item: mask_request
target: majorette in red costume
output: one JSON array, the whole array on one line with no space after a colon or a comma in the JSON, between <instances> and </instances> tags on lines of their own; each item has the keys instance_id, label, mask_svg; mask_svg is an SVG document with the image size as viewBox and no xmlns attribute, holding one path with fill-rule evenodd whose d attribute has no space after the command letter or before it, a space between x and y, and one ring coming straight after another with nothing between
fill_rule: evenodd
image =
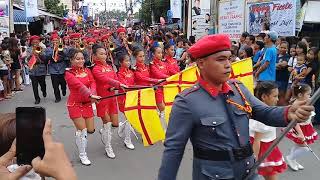
<instances>
[{"instance_id":1,"label":"majorette in red costume","mask_svg":"<svg viewBox=\"0 0 320 180\"><path fill-rule=\"evenodd\" d=\"M83 165L90 165L91 163L87 156L86 150L87 144L87 133L93 133L95 129L94 128L94 122L93 117L94 115L92 106L92 102L96 102L100 97L96 95L96 84L90 70L84 67L84 57L81 51L76 49L71 49L70 52L72 56L71 59L71 67L65 71L65 79L70 90L70 94L67 101L67 107L69 114L70 118L74 121L75 126L77 130L75 134L76 144L78 149L79 155L80 160Z\"/></svg>"},{"instance_id":2,"label":"majorette in red costume","mask_svg":"<svg viewBox=\"0 0 320 180\"><path fill-rule=\"evenodd\" d=\"M121 87L126 87L125 85L121 84L118 80L116 73L113 69L112 65L106 61L107 57L106 51L103 46L93 47L93 58L95 65L92 70L92 72L97 84L97 94L103 97L113 95L116 93L111 89L115 88L119 89ZM105 150L109 158L116 158L111 145L112 131L111 129L112 125L118 127L118 108L117 104L116 97L112 98L104 99L97 103L97 116L101 118L103 122L103 128L99 131L101 132L102 140L105 145Z\"/></svg>"},{"instance_id":3,"label":"majorette in red costume","mask_svg":"<svg viewBox=\"0 0 320 180\"><path fill-rule=\"evenodd\" d=\"M120 66L121 64L118 74L118 78L121 83L126 85L129 87L134 87L135 83L134 73L133 72L130 68L130 57L127 55L122 55L120 58ZM132 128L129 121L128 123L127 119L125 122L120 122L119 125L118 133L120 137L124 137L124 143L127 148L132 150L135 148L131 140L131 136L130 136ZM123 95L117 97L120 112L124 113L126 97L127 96ZM122 89L120 89L119 93L122 93L126 91Z\"/></svg>"}]
</instances>

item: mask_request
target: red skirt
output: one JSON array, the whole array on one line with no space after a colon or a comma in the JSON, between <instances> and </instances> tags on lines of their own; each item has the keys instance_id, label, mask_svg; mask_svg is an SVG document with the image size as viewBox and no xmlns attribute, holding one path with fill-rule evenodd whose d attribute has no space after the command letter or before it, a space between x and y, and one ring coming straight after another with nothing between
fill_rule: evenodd
<instances>
[{"instance_id":1,"label":"red skirt","mask_svg":"<svg viewBox=\"0 0 320 180\"><path fill-rule=\"evenodd\" d=\"M318 135L316 131L314 129L311 123L306 125L300 125L300 127L304 135L306 140L304 141L308 144L313 144L315 140L319 139L318 138ZM297 136L292 129L291 132L290 130L286 136L286 137L293 141L297 144L304 144L304 142L297 138Z\"/></svg>"},{"instance_id":2,"label":"red skirt","mask_svg":"<svg viewBox=\"0 0 320 180\"><path fill-rule=\"evenodd\" d=\"M90 118L94 116L92 105L91 103L85 103L87 104L77 105L67 105L67 108L69 113L69 117L72 119L80 118L81 117L86 118Z\"/></svg>"},{"instance_id":3,"label":"red skirt","mask_svg":"<svg viewBox=\"0 0 320 180\"><path fill-rule=\"evenodd\" d=\"M160 88L155 91L155 95L156 103L159 104L164 102L164 99L163 90L164 89Z\"/></svg>"},{"instance_id":4,"label":"red skirt","mask_svg":"<svg viewBox=\"0 0 320 180\"><path fill-rule=\"evenodd\" d=\"M286 164L281 152L278 147L275 147L271 153L258 168L258 174L259 174L263 176L268 176L275 175L279 173L283 173L287 168L287 164ZM258 157L258 159L262 157L263 155L271 145L273 141L269 142L260 142L260 151ZM251 137L250 138L251 145L253 143L254 139L255 138Z\"/></svg>"},{"instance_id":5,"label":"red skirt","mask_svg":"<svg viewBox=\"0 0 320 180\"><path fill-rule=\"evenodd\" d=\"M107 114L118 114L118 112L117 99L115 98L108 98L110 99L106 99L102 100L96 104L97 112L97 116L99 117L103 117Z\"/></svg>"}]
</instances>

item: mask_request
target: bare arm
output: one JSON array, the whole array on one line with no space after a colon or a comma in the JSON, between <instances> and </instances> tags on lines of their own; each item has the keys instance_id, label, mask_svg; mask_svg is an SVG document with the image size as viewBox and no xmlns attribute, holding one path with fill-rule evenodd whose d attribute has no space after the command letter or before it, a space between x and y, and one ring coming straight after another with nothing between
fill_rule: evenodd
<instances>
[{"instance_id":1,"label":"bare arm","mask_svg":"<svg viewBox=\"0 0 320 180\"><path fill-rule=\"evenodd\" d=\"M252 146L254 154L256 158L257 159L258 159L260 150L261 140L263 136L263 133L257 132L255 132L254 137L254 141Z\"/></svg>"}]
</instances>

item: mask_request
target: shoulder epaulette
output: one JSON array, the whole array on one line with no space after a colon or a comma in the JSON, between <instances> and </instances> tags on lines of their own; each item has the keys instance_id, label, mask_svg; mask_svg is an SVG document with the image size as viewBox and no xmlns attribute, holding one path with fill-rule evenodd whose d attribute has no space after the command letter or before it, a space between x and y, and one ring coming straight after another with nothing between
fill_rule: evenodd
<instances>
[{"instance_id":1,"label":"shoulder epaulette","mask_svg":"<svg viewBox=\"0 0 320 180\"><path fill-rule=\"evenodd\" d=\"M66 71L68 71L72 70L72 68L65 68Z\"/></svg>"},{"instance_id":2,"label":"shoulder epaulette","mask_svg":"<svg viewBox=\"0 0 320 180\"><path fill-rule=\"evenodd\" d=\"M153 62L152 60L149 64L151 64L149 65L153 64Z\"/></svg>"},{"instance_id":3,"label":"shoulder epaulette","mask_svg":"<svg viewBox=\"0 0 320 180\"><path fill-rule=\"evenodd\" d=\"M181 95L185 97L190 94L199 90L200 88L200 86L196 84L196 85L191 86L193 87L188 88L181 93Z\"/></svg>"}]
</instances>

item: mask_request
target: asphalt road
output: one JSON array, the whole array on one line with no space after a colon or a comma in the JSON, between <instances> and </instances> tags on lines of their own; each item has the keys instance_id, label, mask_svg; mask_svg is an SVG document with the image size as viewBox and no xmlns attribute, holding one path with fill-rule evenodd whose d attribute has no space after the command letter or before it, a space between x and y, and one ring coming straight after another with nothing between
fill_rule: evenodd
<instances>
[{"instance_id":1,"label":"asphalt road","mask_svg":"<svg viewBox=\"0 0 320 180\"><path fill-rule=\"evenodd\" d=\"M79 180L100 180L104 179L113 180L152 180L156 179L158 170L161 162L161 158L163 150L163 145L159 143L150 147L143 147L141 139L137 140L133 137L133 141L136 147L133 151L125 148L121 139L114 132L112 144L116 155L116 159L109 159L105 154L104 147L100 139L100 135L97 130L96 133L88 136L88 156L93 165L87 167L81 165L77 155L74 137L75 129L72 122L68 117L66 106L66 97L63 97L61 103L54 103L53 89L51 84L50 77L47 77L47 90L48 94L47 98L42 98L40 105L46 108L48 117L52 120L55 139L63 143L71 161L78 175ZM319 180L320 172L320 162L316 160L311 153L299 160L304 166L305 170L294 172L289 169L278 179L289 180L298 180L302 179L309 180ZM14 112L16 107L21 106L34 106L34 100L31 86L27 86L24 91L19 93L11 100L0 101L0 112ZM184 157L178 175L178 180L191 180L192 166L192 148L189 143L186 148ZM293 144L286 139L280 144L280 148L284 154L288 153L289 149ZM320 156L320 145L318 141L310 147ZM100 119L95 118L96 130L100 129L101 125ZM123 120L123 118L120 114L120 119Z\"/></svg>"}]
</instances>

